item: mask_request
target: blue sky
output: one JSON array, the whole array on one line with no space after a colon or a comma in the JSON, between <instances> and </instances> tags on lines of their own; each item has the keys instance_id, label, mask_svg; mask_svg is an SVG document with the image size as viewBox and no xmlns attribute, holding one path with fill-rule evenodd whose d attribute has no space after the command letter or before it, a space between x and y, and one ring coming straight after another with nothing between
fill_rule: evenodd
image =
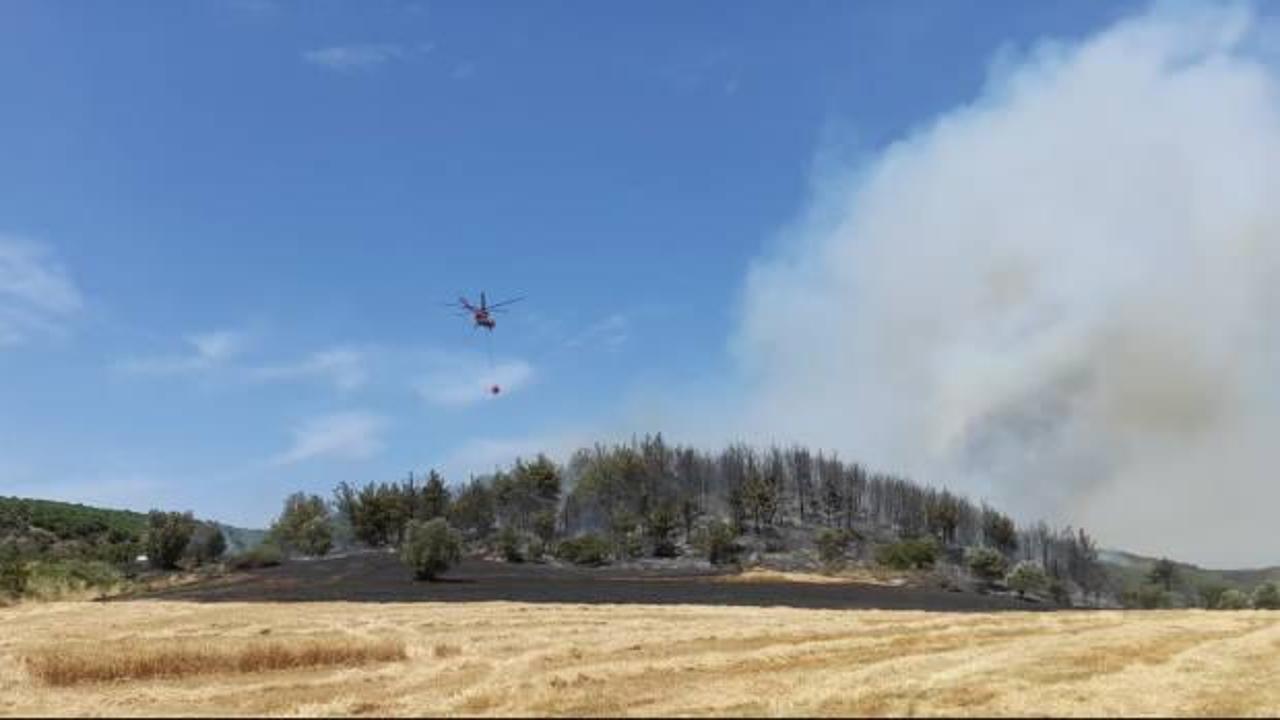
<instances>
[{"instance_id":1,"label":"blue sky","mask_svg":"<svg viewBox=\"0 0 1280 720\"><path fill-rule=\"evenodd\" d=\"M387 480L437 464L461 475L544 443L568 442L599 426L619 433L661 430L630 411L656 386L733 394L739 369L729 351L747 272L809 208L819 159L869 155L977 94L997 53L1047 37L1077 40L1136 7L1117 3L937 2L354 2L259 0L81 3L9 0L0 9L0 491L140 508L175 507L246 525L264 525L290 490L327 493L337 481ZM528 294L491 337L494 368L510 391L494 400L481 392L490 370L484 339L440 304L482 288L493 297Z\"/></svg>"}]
</instances>

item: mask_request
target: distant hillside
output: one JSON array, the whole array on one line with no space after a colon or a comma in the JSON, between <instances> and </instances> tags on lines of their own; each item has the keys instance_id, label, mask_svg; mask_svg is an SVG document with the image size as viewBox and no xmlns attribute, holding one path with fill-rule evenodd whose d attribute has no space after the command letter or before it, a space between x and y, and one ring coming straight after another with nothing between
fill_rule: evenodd
<instances>
[{"instance_id":1,"label":"distant hillside","mask_svg":"<svg viewBox=\"0 0 1280 720\"><path fill-rule=\"evenodd\" d=\"M72 503L16 497L0 497L0 541L17 545L26 552L57 557L81 557L120 562L128 561L142 552L142 544L147 525L147 514L133 511L101 508ZM228 552L238 552L254 547L262 541L265 531L244 529L214 522L223 532L228 544Z\"/></svg>"},{"instance_id":2,"label":"distant hillside","mask_svg":"<svg viewBox=\"0 0 1280 720\"><path fill-rule=\"evenodd\" d=\"M214 522L216 526L222 531L227 541L227 552L231 554L241 553L253 549L266 540L267 530L247 529Z\"/></svg>"},{"instance_id":3,"label":"distant hillside","mask_svg":"<svg viewBox=\"0 0 1280 720\"><path fill-rule=\"evenodd\" d=\"M1220 570L1206 569L1193 564L1174 561L1178 579L1177 584L1183 591L1192 592L1203 586L1220 586L1239 589L1247 592L1264 582L1280 582L1280 566L1257 569ZM1109 573L1125 588L1135 588L1142 585L1158 559L1118 550L1103 550L1098 557L1105 565Z\"/></svg>"}]
</instances>

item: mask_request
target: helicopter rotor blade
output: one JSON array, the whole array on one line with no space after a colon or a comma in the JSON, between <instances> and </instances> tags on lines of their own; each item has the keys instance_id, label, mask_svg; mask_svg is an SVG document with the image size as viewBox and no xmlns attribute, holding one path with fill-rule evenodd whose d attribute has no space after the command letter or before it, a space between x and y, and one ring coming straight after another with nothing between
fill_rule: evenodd
<instances>
[{"instance_id":1,"label":"helicopter rotor blade","mask_svg":"<svg viewBox=\"0 0 1280 720\"><path fill-rule=\"evenodd\" d=\"M492 310L497 308L515 303L526 299L524 295L520 297L514 298L490 305L489 304L488 309Z\"/></svg>"}]
</instances>

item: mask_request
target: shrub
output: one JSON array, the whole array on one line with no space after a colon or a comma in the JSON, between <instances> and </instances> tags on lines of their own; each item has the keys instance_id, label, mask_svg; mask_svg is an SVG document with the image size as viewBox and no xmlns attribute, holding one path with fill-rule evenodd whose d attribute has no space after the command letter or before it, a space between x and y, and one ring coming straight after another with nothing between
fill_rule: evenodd
<instances>
[{"instance_id":1,"label":"shrub","mask_svg":"<svg viewBox=\"0 0 1280 720\"><path fill-rule=\"evenodd\" d=\"M170 570L176 568L187 547L196 528L196 522L190 512L184 513L152 511L148 515L148 527L146 535L146 552L149 562L157 568Z\"/></svg>"},{"instance_id":2,"label":"shrub","mask_svg":"<svg viewBox=\"0 0 1280 720\"><path fill-rule=\"evenodd\" d=\"M283 557L283 551L276 545L272 543L262 543L254 548L229 559L227 563L228 567L235 570L244 570L275 566L281 564Z\"/></svg>"},{"instance_id":3,"label":"shrub","mask_svg":"<svg viewBox=\"0 0 1280 720\"><path fill-rule=\"evenodd\" d=\"M1049 580L1048 591L1051 598L1060 605L1065 606L1070 606L1071 602L1071 597L1069 589L1060 579L1054 578Z\"/></svg>"},{"instance_id":4,"label":"shrub","mask_svg":"<svg viewBox=\"0 0 1280 720\"><path fill-rule=\"evenodd\" d=\"M1267 582L1256 587L1252 595L1252 606L1256 609L1276 610L1280 609L1280 586L1273 582Z\"/></svg>"},{"instance_id":5,"label":"shrub","mask_svg":"<svg viewBox=\"0 0 1280 720\"><path fill-rule=\"evenodd\" d=\"M587 534L578 537L564 540L560 542L556 549L556 556L561 559L577 565L590 566L599 566L608 564L610 545L605 539L593 534Z\"/></svg>"},{"instance_id":6,"label":"shrub","mask_svg":"<svg viewBox=\"0 0 1280 720\"><path fill-rule=\"evenodd\" d=\"M30 571L26 559L16 547L7 544L0 547L0 595L21 596L26 590L30 575Z\"/></svg>"},{"instance_id":7,"label":"shrub","mask_svg":"<svg viewBox=\"0 0 1280 720\"><path fill-rule=\"evenodd\" d=\"M1161 558L1154 563L1148 572L1147 579L1148 583L1155 585L1161 585L1166 592L1171 591L1174 584L1180 575L1177 566L1170 560L1166 558Z\"/></svg>"},{"instance_id":8,"label":"shrub","mask_svg":"<svg viewBox=\"0 0 1280 720\"><path fill-rule=\"evenodd\" d=\"M718 520L712 520L702 534L700 545L711 563L715 565L722 565L736 562L742 548L736 543L736 535L730 525Z\"/></svg>"},{"instance_id":9,"label":"shrub","mask_svg":"<svg viewBox=\"0 0 1280 720\"><path fill-rule=\"evenodd\" d=\"M404 543L401 549L401 559L414 572L415 578L422 580L432 580L461 560L462 543L460 534L442 518L437 518L427 521L413 521L408 524Z\"/></svg>"},{"instance_id":10,"label":"shrub","mask_svg":"<svg viewBox=\"0 0 1280 720\"><path fill-rule=\"evenodd\" d=\"M520 537L516 530L511 526L507 526L500 531L497 538L498 548L500 553L505 561L511 563L519 563L523 562L525 558L521 551L521 546Z\"/></svg>"},{"instance_id":11,"label":"shrub","mask_svg":"<svg viewBox=\"0 0 1280 720\"><path fill-rule=\"evenodd\" d=\"M27 587L27 593L49 599L57 598L69 593L81 592L87 590L106 590L118 586L123 580L123 574L109 563L91 560L66 559L54 561L43 561L34 563L30 566Z\"/></svg>"},{"instance_id":12,"label":"shrub","mask_svg":"<svg viewBox=\"0 0 1280 720\"><path fill-rule=\"evenodd\" d=\"M545 510L534 515L532 522L533 532L537 538L541 540L544 544L549 543L554 539L556 527L556 513L552 510Z\"/></svg>"},{"instance_id":13,"label":"shrub","mask_svg":"<svg viewBox=\"0 0 1280 720\"><path fill-rule=\"evenodd\" d=\"M525 555L528 560L534 562L543 562L545 557L547 544L540 537L533 537L527 540L526 546Z\"/></svg>"},{"instance_id":14,"label":"shrub","mask_svg":"<svg viewBox=\"0 0 1280 720\"><path fill-rule=\"evenodd\" d=\"M203 564L213 562L223 555L227 547L226 539L221 529L214 524L201 524L196 529L189 543L186 553L196 564Z\"/></svg>"},{"instance_id":15,"label":"shrub","mask_svg":"<svg viewBox=\"0 0 1280 720\"><path fill-rule=\"evenodd\" d=\"M970 547L965 554L965 563L969 570L978 578L987 583L992 583L1004 577L1008 569L1008 561L1002 554L992 548L982 547Z\"/></svg>"},{"instance_id":16,"label":"shrub","mask_svg":"<svg viewBox=\"0 0 1280 720\"><path fill-rule=\"evenodd\" d=\"M1015 566L1006 577L1006 583L1021 597L1028 593L1036 593L1041 591L1048 585L1048 578L1039 565L1024 561Z\"/></svg>"},{"instance_id":17,"label":"shrub","mask_svg":"<svg viewBox=\"0 0 1280 720\"><path fill-rule=\"evenodd\" d=\"M1124 592L1121 599L1125 607L1137 609L1160 609L1170 607L1172 603L1170 594L1164 590L1160 584L1149 583Z\"/></svg>"},{"instance_id":18,"label":"shrub","mask_svg":"<svg viewBox=\"0 0 1280 720\"><path fill-rule=\"evenodd\" d=\"M1207 609L1216 609L1223 593L1228 589L1227 586L1219 584L1206 584L1201 586L1197 589L1201 606Z\"/></svg>"},{"instance_id":19,"label":"shrub","mask_svg":"<svg viewBox=\"0 0 1280 720\"><path fill-rule=\"evenodd\" d=\"M875 556L877 563L897 570L924 569L931 568L937 560L938 548L935 542L931 539L910 539L880 546L876 551Z\"/></svg>"},{"instance_id":20,"label":"shrub","mask_svg":"<svg viewBox=\"0 0 1280 720\"><path fill-rule=\"evenodd\" d=\"M850 543L853 538L850 532L828 528L824 528L815 537L815 543L821 560L824 564L831 565L837 564L844 560Z\"/></svg>"},{"instance_id":21,"label":"shrub","mask_svg":"<svg viewBox=\"0 0 1280 720\"><path fill-rule=\"evenodd\" d=\"M1216 607L1217 609L1226 610L1241 610L1248 609L1250 605L1249 597L1243 592L1237 589L1232 588L1223 592L1219 598Z\"/></svg>"},{"instance_id":22,"label":"shrub","mask_svg":"<svg viewBox=\"0 0 1280 720\"><path fill-rule=\"evenodd\" d=\"M653 557L669 558L678 556L678 549L672 539L678 523L678 518L674 506L668 505L663 505L651 513L646 524L646 531L652 550Z\"/></svg>"}]
</instances>

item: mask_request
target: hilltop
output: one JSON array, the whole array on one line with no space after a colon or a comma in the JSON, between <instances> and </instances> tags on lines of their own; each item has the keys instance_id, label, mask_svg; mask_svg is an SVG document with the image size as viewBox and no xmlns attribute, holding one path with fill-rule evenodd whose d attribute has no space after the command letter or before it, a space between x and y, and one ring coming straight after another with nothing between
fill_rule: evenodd
<instances>
[{"instance_id":1,"label":"hilltop","mask_svg":"<svg viewBox=\"0 0 1280 720\"><path fill-rule=\"evenodd\" d=\"M142 542L147 526L147 514L134 511L104 508L74 503L30 498L0 497L0 542L16 544L24 551L39 556L103 560L109 562L128 562L142 552ZM241 552L261 544L266 531L240 528L216 522L208 522L223 531L229 552Z\"/></svg>"}]
</instances>

